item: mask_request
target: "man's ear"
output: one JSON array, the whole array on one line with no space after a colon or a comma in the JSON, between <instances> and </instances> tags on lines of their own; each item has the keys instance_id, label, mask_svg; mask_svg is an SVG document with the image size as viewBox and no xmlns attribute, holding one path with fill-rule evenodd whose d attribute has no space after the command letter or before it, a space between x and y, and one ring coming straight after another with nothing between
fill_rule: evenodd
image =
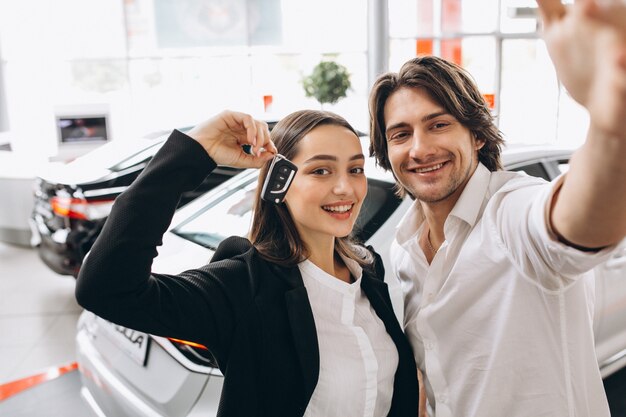
<instances>
[{"instance_id":1,"label":"man's ear","mask_svg":"<svg viewBox=\"0 0 626 417\"><path fill-rule=\"evenodd\" d=\"M474 142L474 147L477 151L481 149L485 144L486 143L484 139L480 139L475 137L477 136L473 136Z\"/></svg>"}]
</instances>

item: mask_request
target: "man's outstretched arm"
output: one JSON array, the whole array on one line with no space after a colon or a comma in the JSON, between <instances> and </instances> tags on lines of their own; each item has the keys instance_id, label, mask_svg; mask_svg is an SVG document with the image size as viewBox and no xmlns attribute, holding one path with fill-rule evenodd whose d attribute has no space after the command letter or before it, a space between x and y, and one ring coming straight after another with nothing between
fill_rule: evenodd
<instances>
[{"instance_id":1,"label":"man's outstretched arm","mask_svg":"<svg viewBox=\"0 0 626 417\"><path fill-rule=\"evenodd\" d=\"M551 209L551 224L553 229L561 238L575 246L598 248L618 243L626 234L626 0L579 0L567 7L561 4L561 0L537 0L543 21L543 31L544 39L560 80L573 98L588 110L590 117L590 126L585 143L575 152L570 162L570 169L560 190L553 201Z\"/></svg>"}]
</instances>

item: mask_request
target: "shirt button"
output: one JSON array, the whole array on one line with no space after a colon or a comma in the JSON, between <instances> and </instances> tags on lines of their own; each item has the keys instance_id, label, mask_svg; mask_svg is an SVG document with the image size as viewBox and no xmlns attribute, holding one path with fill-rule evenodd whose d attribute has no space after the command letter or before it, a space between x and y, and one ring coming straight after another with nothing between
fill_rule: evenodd
<instances>
[{"instance_id":1,"label":"shirt button","mask_svg":"<svg viewBox=\"0 0 626 417\"><path fill-rule=\"evenodd\" d=\"M448 400L448 396L445 394L441 394L436 397L437 401L438 402L442 403L446 403Z\"/></svg>"},{"instance_id":2,"label":"shirt button","mask_svg":"<svg viewBox=\"0 0 626 417\"><path fill-rule=\"evenodd\" d=\"M425 349L428 350L432 350L434 347L434 343L430 341L425 341L424 344Z\"/></svg>"}]
</instances>

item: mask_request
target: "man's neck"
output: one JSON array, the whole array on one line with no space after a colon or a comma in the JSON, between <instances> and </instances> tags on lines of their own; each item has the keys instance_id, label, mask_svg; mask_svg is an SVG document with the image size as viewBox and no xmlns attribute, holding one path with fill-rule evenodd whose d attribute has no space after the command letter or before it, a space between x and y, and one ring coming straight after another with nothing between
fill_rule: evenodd
<instances>
[{"instance_id":1,"label":"man's neck","mask_svg":"<svg viewBox=\"0 0 626 417\"><path fill-rule=\"evenodd\" d=\"M461 186L452 194L443 200L435 202L426 202L420 201L420 203L425 222L427 222L428 226L431 231L431 236L440 237L442 242L445 238L443 235L443 230L446 219L453 209L457 202L466 184L466 183Z\"/></svg>"},{"instance_id":2,"label":"man's neck","mask_svg":"<svg viewBox=\"0 0 626 417\"><path fill-rule=\"evenodd\" d=\"M429 231L430 238L430 242L436 249L445 241L444 226L449 215L456 205L465 188L475 172L478 164L475 165L467 179L451 194L447 197L437 202L426 202L420 201L422 212L424 216L424 221L428 224L424 228L425 232Z\"/></svg>"}]
</instances>

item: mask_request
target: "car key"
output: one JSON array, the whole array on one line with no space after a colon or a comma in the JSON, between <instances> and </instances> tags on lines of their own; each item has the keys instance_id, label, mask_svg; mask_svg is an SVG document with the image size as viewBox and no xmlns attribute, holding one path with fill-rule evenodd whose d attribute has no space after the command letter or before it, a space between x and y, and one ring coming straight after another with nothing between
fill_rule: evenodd
<instances>
[{"instance_id":1,"label":"car key","mask_svg":"<svg viewBox=\"0 0 626 417\"><path fill-rule=\"evenodd\" d=\"M280 154L276 154L272 161L267 175L264 182L261 194L261 198L266 201L278 204L282 203L290 185L298 169L296 165Z\"/></svg>"}]
</instances>

